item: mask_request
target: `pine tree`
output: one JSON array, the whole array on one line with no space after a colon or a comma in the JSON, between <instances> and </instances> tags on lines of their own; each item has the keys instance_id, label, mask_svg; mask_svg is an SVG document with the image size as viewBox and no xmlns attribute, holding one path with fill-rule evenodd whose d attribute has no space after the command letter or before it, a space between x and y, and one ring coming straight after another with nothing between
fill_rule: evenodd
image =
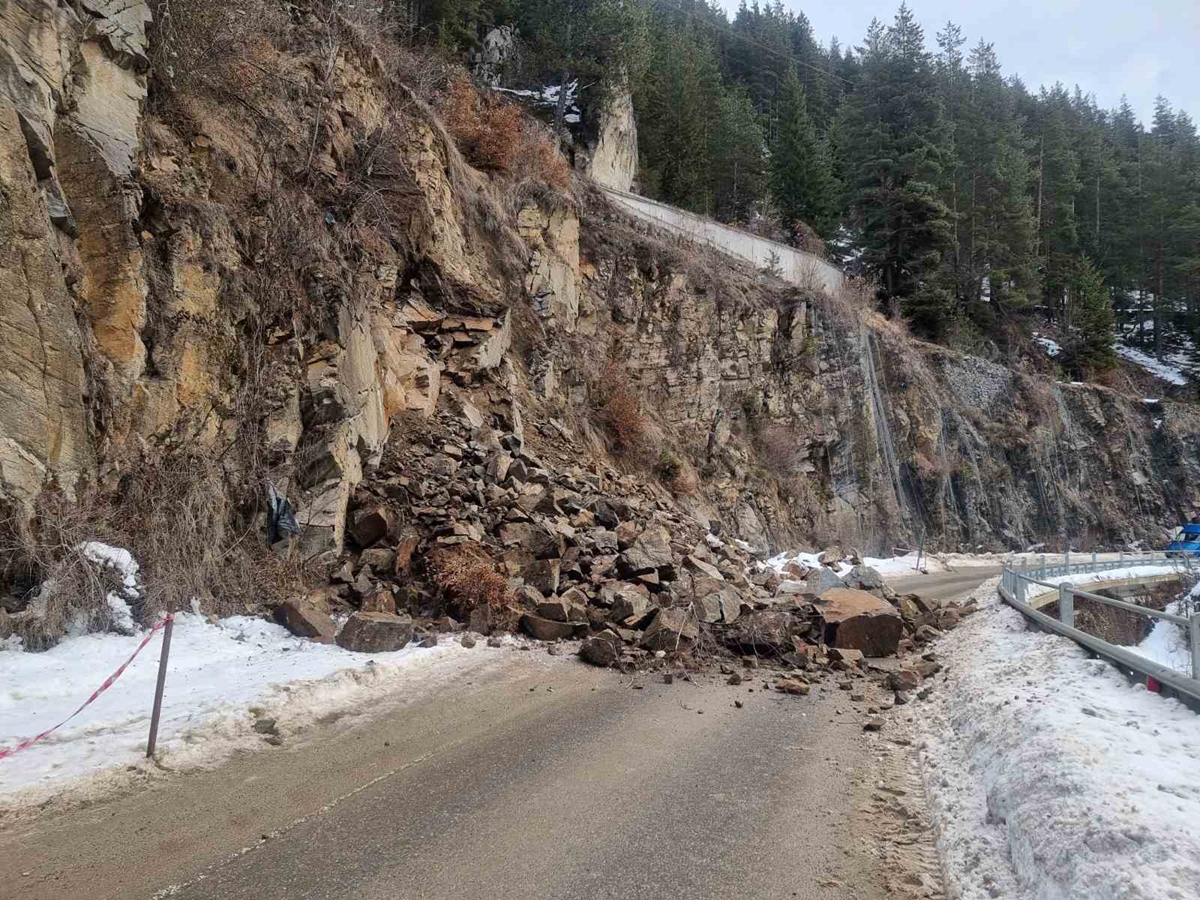
<instances>
[{"instance_id":1,"label":"pine tree","mask_svg":"<svg viewBox=\"0 0 1200 900\"><path fill-rule=\"evenodd\" d=\"M718 104L709 147L710 167L710 193L713 198L713 216L724 222L746 222L766 194L767 175L764 154L765 140L758 115L745 88L733 85L724 91Z\"/></svg>"},{"instance_id":2,"label":"pine tree","mask_svg":"<svg viewBox=\"0 0 1200 900\"><path fill-rule=\"evenodd\" d=\"M1049 91L1043 89L1038 107L1039 119L1036 132L1036 203L1039 234L1039 253L1042 263L1045 298L1054 312L1062 312L1067 286L1080 252L1075 204L1076 195L1079 190L1079 157L1072 138L1072 113L1069 96L1059 83Z\"/></svg>"},{"instance_id":3,"label":"pine tree","mask_svg":"<svg viewBox=\"0 0 1200 900\"><path fill-rule=\"evenodd\" d=\"M1095 373L1112 367L1116 361L1114 349L1114 318L1109 293L1100 274L1088 260L1080 258L1073 261L1065 281L1065 295L1063 315L1064 335L1062 361L1074 378L1091 378Z\"/></svg>"},{"instance_id":4,"label":"pine tree","mask_svg":"<svg viewBox=\"0 0 1200 900\"><path fill-rule=\"evenodd\" d=\"M906 5L902 5L890 29L873 22L863 47L859 83L845 104L839 139L854 229L863 267L879 279L882 298L899 309L925 334L936 336L947 326L952 312L952 294L939 278L943 254L953 246L950 211L938 195L949 151L949 135L936 89L931 57L924 48L922 31Z\"/></svg>"},{"instance_id":5,"label":"pine tree","mask_svg":"<svg viewBox=\"0 0 1200 900\"><path fill-rule=\"evenodd\" d=\"M1035 261L1034 223L1030 193L1031 173L1014 96L1002 79L993 46L982 42L969 54L969 94L961 111L956 143L959 157L958 296L976 318L989 320L1009 309L1020 307L1039 294Z\"/></svg>"},{"instance_id":6,"label":"pine tree","mask_svg":"<svg viewBox=\"0 0 1200 900\"><path fill-rule=\"evenodd\" d=\"M566 89L571 80L590 79L598 82L598 89L602 94L619 85L637 84L642 77L648 58L648 32L646 8L642 5L624 0L523 0L520 4L520 25L535 65L553 77L559 88L554 124L556 133L561 132L566 106Z\"/></svg>"},{"instance_id":7,"label":"pine tree","mask_svg":"<svg viewBox=\"0 0 1200 900\"><path fill-rule=\"evenodd\" d=\"M712 212L714 206L712 153L720 123L713 121L712 111L719 108L723 93L715 50L706 32L692 23L680 27L673 21L663 21L654 41L652 63L645 78L634 95L645 190L652 196L678 206L704 213Z\"/></svg>"},{"instance_id":8,"label":"pine tree","mask_svg":"<svg viewBox=\"0 0 1200 900\"><path fill-rule=\"evenodd\" d=\"M781 224L792 240L796 239L800 223L807 224L823 237L830 238L837 226L837 186L832 173L832 163L826 143L818 137L807 110L806 93L799 80L796 67L792 65L782 86L777 137L772 146L771 165L771 182L773 194L781 215Z\"/></svg>"}]
</instances>

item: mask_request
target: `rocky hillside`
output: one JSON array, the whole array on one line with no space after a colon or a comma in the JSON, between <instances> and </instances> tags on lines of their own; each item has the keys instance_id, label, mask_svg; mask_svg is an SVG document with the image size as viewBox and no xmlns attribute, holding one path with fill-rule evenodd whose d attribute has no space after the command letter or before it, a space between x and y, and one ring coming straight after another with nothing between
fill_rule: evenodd
<instances>
[{"instance_id":1,"label":"rocky hillside","mask_svg":"<svg viewBox=\"0 0 1200 900\"><path fill-rule=\"evenodd\" d=\"M682 245L622 217L578 175L569 187L539 165L475 168L482 157L443 125L453 72L407 52L335 3L258 1L230 13L222 3L173 2L172 18L156 23L142 2L18 0L0 9L0 194L3 198L0 310L0 494L6 509L6 610L21 616L38 583L93 534L132 548L142 561L150 593L143 614L198 598L216 610L277 601L318 584L328 600L357 608L470 614L455 598L488 571L538 592L523 608L563 632L603 590L636 621L674 573L721 566L721 556L702 552L706 533L719 534L736 555L831 542L872 553L924 539L931 548L1152 543L1198 503L1200 413L1185 404L1146 401L1090 385L1057 383L914 341L851 290L835 298L785 284L710 251ZM293 506L300 534L266 549L267 483ZM516 158L537 161L538 138L523 130ZM609 571L626 587L604 587Z\"/></svg>"}]
</instances>

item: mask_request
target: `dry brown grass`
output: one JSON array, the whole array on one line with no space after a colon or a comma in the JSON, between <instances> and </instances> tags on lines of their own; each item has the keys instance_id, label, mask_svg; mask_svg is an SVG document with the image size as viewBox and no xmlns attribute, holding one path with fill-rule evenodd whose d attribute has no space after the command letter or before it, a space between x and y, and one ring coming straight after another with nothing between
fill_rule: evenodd
<instances>
[{"instance_id":1,"label":"dry brown grass","mask_svg":"<svg viewBox=\"0 0 1200 900\"><path fill-rule=\"evenodd\" d=\"M483 548L477 544L468 543L452 549L439 549L429 555L428 564L433 579L456 607L460 614L465 616L475 609L486 608L494 614L504 614L511 607L513 598L505 579L496 569L495 563Z\"/></svg>"},{"instance_id":2,"label":"dry brown grass","mask_svg":"<svg viewBox=\"0 0 1200 900\"><path fill-rule=\"evenodd\" d=\"M570 170L548 131L527 117L522 108L493 94L482 95L464 75L452 82L443 101L442 114L445 124L473 165L482 169L503 173L516 179L535 178L559 190L564 190L569 186Z\"/></svg>"},{"instance_id":3,"label":"dry brown grass","mask_svg":"<svg viewBox=\"0 0 1200 900\"><path fill-rule=\"evenodd\" d=\"M238 488L224 479L220 466L211 460L182 455L144 468L126 477L113 495L87 489L73 499L51 491L38 498L32 517L10 508L0 520L0 588L20 586L27 591L40 584L37 602L24 612L0 618L0 638L16 632L29 649L42 650L54 645L72 621L80 621L90 631L108 629L112 623L105 596L118 585L107 570L89 561L81 549L85 542L97 541L129 550L139 565L144 594L131 608L135 620L148 625L162 612L189 609L197 601L204 612L221 616L260 611L307 589L316 575L302 558L283 558L265 546L256 511L262 507L262 492L256 484L245 488L254 492L240 504L231 499Z\"/></svg>"},{"instance_id":4,"label":"dry brown grass","mask_svg":"<svg viewBox=\"0 0 1200 900\"><path fill-rule=\"evenodd\" d=\"M754 446L763 463L772 474L781 479L785 479L794 475L805 458L805 450L801 447L799 436L788 426L780 424L771 424L759 430L754 439Z\"/></svg>"},{"instance_id":5,"label":"dry brown grass","mask_svg":"<svg viewBox=\"0 0 1200 900\"><path fill-rule=\"evenodd\" d=\"M611 358L605 364L593 387L594 409L595 420L610 438L613 450L625 458L640 458L647 454L651 440L651 430L649 420L623 366Z\"/></svg>"}]
</instances>

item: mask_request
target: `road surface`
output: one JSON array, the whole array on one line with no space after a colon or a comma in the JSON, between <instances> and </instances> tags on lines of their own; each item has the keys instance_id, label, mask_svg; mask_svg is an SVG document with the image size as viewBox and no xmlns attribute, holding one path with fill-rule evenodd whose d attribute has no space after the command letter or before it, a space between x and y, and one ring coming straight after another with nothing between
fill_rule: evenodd
<instances>
[{"instance_id":1,"label":"road surface","mask_svg":"<svg viewBox=\"0 0 1200 900\"><path fill-rule=\"evenodd\" d=\"M890 586L899 593L916 593L928 599L948 600L970 591L987 580L1000 575L1001 567L972 567L950 572L921 575L892 576L887 579Z\"/></svg>"},{"instance_id":2,"label":"road surface","mask_svg":"<svg viewBox=\"0 0 1200 900\"><path fill-rule=\"evenodd\" d=\"M665 685L659 677L623 676L544 654L490 650L497 662L470 664L459 683L398 705L383 697L375 718L328 722L277 747L239 757L217 769L152 781L142 790L62 812L51 809L0 824L0 896L17 900L171 898L207 900L487 898L623 900L754 898L790 900L940 896L937 862L903 708L893 711L882 734L863 733L867 708L888 698L866 678L844 692L833 677L802 699L770 691L752 669L737 687L714 675ZM894 589L943 600L967 592L1000 570L980 569L890 579Z\"/></svg>"},{"instance_id":3,"label":"road surface","mask_svg":"<svg viewBox=\"0 0 1200 900\"><path fill-rule=\"evenodd\" d=\"M766 690L760 677L732 687L716 675L690 682L625 676L536 652L504 651L507 659L473 680L368 721L330 722L303 738L239 757L219 769L164 778L136 792L78 809L0 823L0 894L7 898L115 898L404 900L408 898L647 899L663 898L879 899L940 896L940 877L902 707L893 712L881 734L863 733L866 706L884 699L880 687L856 680L856 702L831 679L803 698Z\"/></svg>"}]
</instances>

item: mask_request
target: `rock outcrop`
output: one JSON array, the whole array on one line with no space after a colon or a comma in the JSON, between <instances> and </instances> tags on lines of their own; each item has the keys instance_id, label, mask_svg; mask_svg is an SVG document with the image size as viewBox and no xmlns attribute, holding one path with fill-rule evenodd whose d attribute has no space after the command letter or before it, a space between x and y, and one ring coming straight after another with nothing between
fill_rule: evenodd
<instances>
[{"instance_id":1,"label":"rock outcrop","mask_svg":"<svg viewBox=\"0 0 1200 900\"><path fill-rule=\"evenodd\" d=\"M146 47L147 7L143 2L12 0L0 15L0 320L0 503L29 513L40 492L89 486L111 497L172 458L204 460L239 535L260 527L262 482L268 478L295 508L300 538L276 549L348 576L335 587L343 611L439 613L430 554L471 544L524 591L518 610L452 609L463 620L550 633L616 634L620 648L591 645L595 659L632 659L721 630L729 647L773 647L786 656L819 639L815 601L834 587L827 572L745 576L746 565L786 546L839 544L877 553L926 534L929 549L1018 548L1040 541L1149 542L1200 502L1200 410L1183 402L1144 402L1095 385L1064 384L916 341L853 298L797 288L629 220L581 181L572 194L472 170L428 103L360 39L323 40L337 23L301 2L264 26L222 78L263 70L283 75L237 84L244 105L202 84L165 87L147 109L148 84L158 84ZM591 160L595 178L626 190L636 161L636 133L628 98L614 99ZM639 433L626 447L602 407L617 392ZM918 632L949 619L900 605Z\"/></svg>"}]
</instances>

